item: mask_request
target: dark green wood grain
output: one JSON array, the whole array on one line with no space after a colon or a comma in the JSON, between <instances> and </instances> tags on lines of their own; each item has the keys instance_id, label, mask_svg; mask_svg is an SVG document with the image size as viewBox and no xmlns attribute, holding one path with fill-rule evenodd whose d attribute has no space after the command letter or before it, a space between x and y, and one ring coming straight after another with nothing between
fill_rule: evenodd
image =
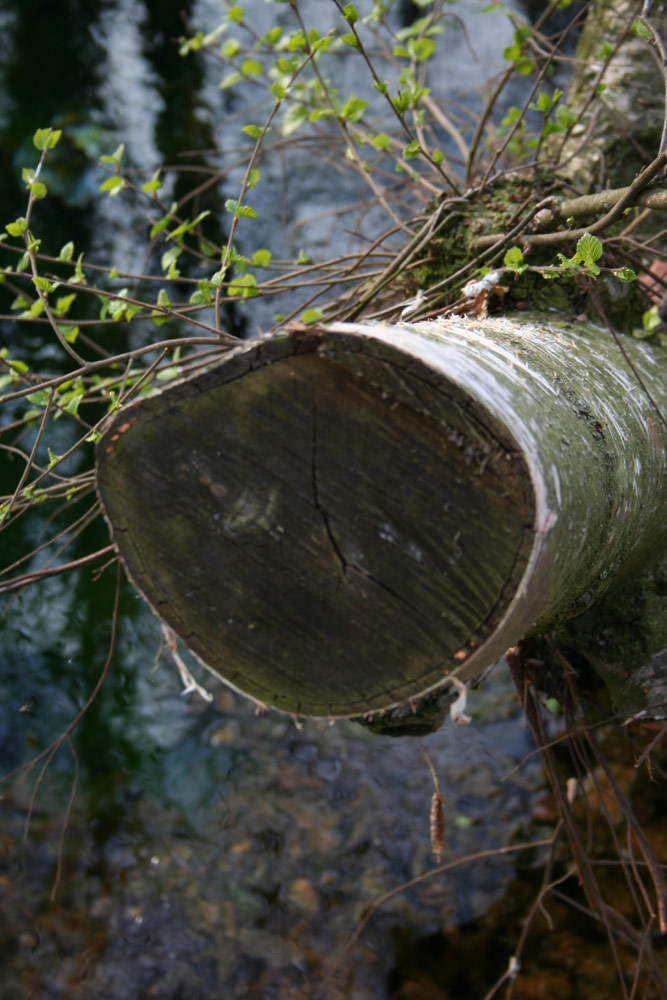
<instances>
[{"instance_id":1,"label":"dark green wood grain","mask_svg":"<svg viewBox=\"0 0 667 1000\"><path fill-rule=\"evenodd\" d=\"M135 584L160 616L213 671L254 698L288 711L312 715L354 715L385 707L433 687L493 631L520 581L533 540L532 495L526 469L506 433L503 440L476 415L466 412L465 400L454 386L428 384L429 369L348 352L336 360L318 355L316 338L307 349L278 358L256 347L251 367L245 353L185 385L177 385L120 413L99 444L98 489L120 553Z\"/></svg>"}]
</instances>

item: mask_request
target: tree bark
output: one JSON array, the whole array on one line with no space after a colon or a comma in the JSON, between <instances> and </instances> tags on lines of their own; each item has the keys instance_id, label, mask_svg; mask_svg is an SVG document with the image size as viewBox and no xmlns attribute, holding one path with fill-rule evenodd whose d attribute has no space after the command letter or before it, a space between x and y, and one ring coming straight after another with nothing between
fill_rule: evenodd
<instances>
[{"instance_id":1,"label":"tree bark","mask_svg":"<svg viewBox=\"0 0 667 1000\"><path fill-rule=\"evenodd\" d=\"M642 567L665 545L667 430L653 403L665 410L664 351L660 346L623 338L625 358L606 329L536 316L474 320L452 319L406 325L337 324L320 328L296 326L277 336L245 344L212 370L128 407L116 417L98 445L98 489L116 544L131 577L154 609L215 674L259 701L299 715L338 717L380 712L425 695L438 699L456 677L466 682L478 677L522 636L545 632L592 604L610 585ZM623 693L628 714L647 707L641 683L630 677Z\"/></svg>"}]
</instances>

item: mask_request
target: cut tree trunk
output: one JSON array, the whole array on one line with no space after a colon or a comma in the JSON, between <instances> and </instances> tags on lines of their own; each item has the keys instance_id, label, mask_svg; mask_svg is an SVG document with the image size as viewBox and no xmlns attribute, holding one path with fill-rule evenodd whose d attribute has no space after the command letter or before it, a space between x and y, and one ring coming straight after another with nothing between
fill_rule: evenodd
<instances>
[{"instance_id":1,"label":"cut tree trunk","mask_svg":"<svg viewBox=\"0 0 667 1000\"><path fill-rule=\"evenodd\" d=\"M134 583L160 617L217 676L261 702L298 715L337 717L382 712L416 698L443 696L455 676L467 682L477 678L523 635L543 633L592 604L611 584L640 569L666 546L667 430L654 405L666 410L665 353L660 346L623 338L625 358L608 332L589 324L551 320L539 316L478 320L450 319L406 325L336 324L323 328L301 326L240 346L213 369L123 409L98 444L98 491L119 552ZM629 671L622 693L628 714L646 709L646 693Z\"/></svg>"}]
</instances>

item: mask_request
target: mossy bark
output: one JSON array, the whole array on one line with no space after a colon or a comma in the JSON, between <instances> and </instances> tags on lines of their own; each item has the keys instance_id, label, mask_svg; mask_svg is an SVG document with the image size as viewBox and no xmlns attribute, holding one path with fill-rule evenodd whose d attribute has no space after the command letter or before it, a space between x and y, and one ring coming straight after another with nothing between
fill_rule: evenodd
<instances>
[{"instance_id":1,"label":"mossy bark","mask_svg":"<svg viewBox=\"0 0 667 1000\"><path fill-rule=\"evenodd\" d=\"M664 542L667 432L608 332L592 326L537 318L475 321L453 319L408 325L336 324L322 329L300 327L242 346L211 371L131 406L118 415L98 445L98 488L118 549L135 583L158 614L215 673L258 700L299 715L352 716L390 709L413 698L445 691L454 675L467 682L478 677L510 646L527 633L545 631L589 605L618 578L642 565ZM662 349L628 339L624 349L659 406L667 404ZM625 695L639 711L644 695L635 689Z\"/></svg>"},{"instance_id":2,"label":"mossy bark","mask_svg":"<svg viewBox=\"0 0 667 1000\"><path fill-rule=\"evenodd\" d=\"M665 86L658 59L646 40L632 31L633 20L642 13L643 3L638 0L596 0L589 12L577 47L575 79L568 95L568 103L576 113L584 109L582 117L571 133L561 158L563 165L561 172L568 182L583 194L609 184L617 188L629 184L640 169L654 158L658 151L665 111ZM603 63L605 43L615 45L619 38L620 43L604 73L602 92L596 100L590 101L591 90L597 84ZM662 0L655 0L651 6L651 19L663 36L667 15L667 4Z\"/></svg>"}]
</instances>

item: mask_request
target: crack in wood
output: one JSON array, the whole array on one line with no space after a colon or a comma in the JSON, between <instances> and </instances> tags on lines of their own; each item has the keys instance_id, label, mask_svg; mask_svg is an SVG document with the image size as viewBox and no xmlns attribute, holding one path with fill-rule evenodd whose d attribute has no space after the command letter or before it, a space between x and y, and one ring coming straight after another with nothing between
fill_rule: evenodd
<instances>
[{"instance_id":1,"label":"crack in wood","mask_svg":"<svg viewBox=\"0 0 667 1000\"><path fill-rule=\"evenodd\" d=\"M320 503L317 482L317 417L316 400L313 398L312 413L312 436L311 459L311 476L314 505L320 515L333 550L341 566L342 575L345 577L348 565L332 529L327 511L323 507Z\"/></svg>"}]
</instances>

